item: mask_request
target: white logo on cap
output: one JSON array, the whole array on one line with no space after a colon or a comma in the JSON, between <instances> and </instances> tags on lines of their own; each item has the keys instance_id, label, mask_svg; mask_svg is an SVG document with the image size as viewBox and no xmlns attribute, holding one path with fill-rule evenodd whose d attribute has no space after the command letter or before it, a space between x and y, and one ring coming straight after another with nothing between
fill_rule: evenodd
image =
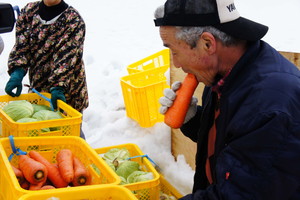
<instances>
[{"instance_id":1,"label":"white logo on cap","mask_svg":"<svg viewBox=\"0 0 300 200\"><path fill-rule=\"evenodd\" d=\"M224 23L232 21L240 17L240 15L236 8L234 4L234 0L216 0L218 11L221 24L222 23Z\"/></svg>"}]
</instances>

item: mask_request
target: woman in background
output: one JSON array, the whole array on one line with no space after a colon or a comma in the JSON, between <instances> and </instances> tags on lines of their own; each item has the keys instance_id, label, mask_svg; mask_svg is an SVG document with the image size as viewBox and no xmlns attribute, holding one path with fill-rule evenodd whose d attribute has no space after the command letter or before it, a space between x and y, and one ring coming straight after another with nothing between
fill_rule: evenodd
<instances>
[{"instance_id":1,"label":"woman in background","mask_svg":"<svg viewBox=\"0 0 300 200\"><path fill-rule=\"evenodd\" d=\"M51 93L51 101L56 110L58 99L64 101L77 110L82 113L88 106L88 95L85 71L83 60L83 51L85 35L85 25L84 21L76 9L66 3L62 0L43 0L29 3L22 9L16 23L16 42L9 56L8 67L8 71L10 78L6 85L5 92L11 96L19 96L22 91L22 80L28 71L29 75L30 87L35 89L40 92L46 92ZM85 137L81 130L81 138Z\"/></svg>"}]
</instances>

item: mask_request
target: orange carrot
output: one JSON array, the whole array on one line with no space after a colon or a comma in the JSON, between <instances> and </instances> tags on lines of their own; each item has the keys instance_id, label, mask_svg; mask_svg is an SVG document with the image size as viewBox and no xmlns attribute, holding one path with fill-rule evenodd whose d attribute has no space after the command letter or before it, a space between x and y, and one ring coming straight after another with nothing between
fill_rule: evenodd
<instances>
[{"instance_id":1,"label":"orange carrot","mask_svg":"<svg viewBox=\"0 0 300 200\"><path fill-rule=\"evenodd\" d=\"M176 97L174 101L172 106L169 108L165 114L164 122L169 126L172 128L179 128L181 127L183 123L190 104L192 96L193 96L194 92L197 87L199 83L194 75L188 73L183 81L181 86L176 92Z\"/></svg>"},{"instance_id":2,"label":"orange carrot","mask_svg":"<svg viewBox=\"0 0 300 200\"><path fill-rule=\"evenodd\" d=\"M30 157L46 166L48 173L48 177L49 179L55 187L60 188L68 186L68 184L67 182L63 180L62 176L60 174L59 170L56 166L51 163L38 152L33 150L28 153Z\"/></svg>"},{"instance_id":3,"label":"orange carrot","mask_svg":"<svg viewBox=\"0 0 300 200\"><path fill-rule=\"evenodd\" d=\"M30 186L30 183L25 179L23 183L19 185L21 186L21 188L28 190Z\"/></svg>"},{"instance_id":4,"label":"orange carrot","mask_svg":"<svg viewBox=\"0 0 300 200\"><path fill-rule=\"evenodd\" d=\"M42 190L53 189L57 189L53 186L51 185L45 185L40 188Z\"/></svg>"},{"instance_id":5,"label":"orange carrot","mask_svg":"<svg viewBox=\"0 0 300 200\"><path fill-rule=\"evenodd\" d=\"M57 154L56 160L57 160L59 170L61 175L64 180L65 181L69 183L72 182L72 181L74 177L73 160L73 158L72 151L68 149L61 149Z\"/></svg>"},{"instance_id":6,"label":"orange carrot","mask_svg":"<svg viewBox=\"0 0 300 200\"><path fill-rule=\"evenodd\" d=\"M88 185L90 182L90 176L89 172L84 165L78 158L74 156L73 158L74 172L74 178L72 182L73 186L77 186Z\"/></svg>"},{"instance_id":7,"label":"orange carrot","mask_svg":"<svg viewBox=\"0 0 300 200\"><path fill-rule=\"evenodd\" d=\"M30 184L29 189L30 190L39 190L45 185L46 181L47 180L44 180L36 184Z\"/></svg>"},{"instance_id":8,"label":"orange carrot","mask_svg":"<svg viewBox=\"0 0 300 200\"><path fill-rule=\"evenodd\" d=\"M11 164L13 170L20 185L25 181L25 179L23 174L21 170L20 169L16 167Z\"/></svg>"},{"instance_id":9,"label":"orange carrot","mask_svg":"<svg viewBox=\"0 0 300 200\"><path fill-rule=\"evenodd\" d=\"M37 184L46 180L48 172L46 167L41 163L31 158L27 155L20 155L19 158L19 167L27 181L31 183L32 184Z\"/></svg>"}]
</instances>

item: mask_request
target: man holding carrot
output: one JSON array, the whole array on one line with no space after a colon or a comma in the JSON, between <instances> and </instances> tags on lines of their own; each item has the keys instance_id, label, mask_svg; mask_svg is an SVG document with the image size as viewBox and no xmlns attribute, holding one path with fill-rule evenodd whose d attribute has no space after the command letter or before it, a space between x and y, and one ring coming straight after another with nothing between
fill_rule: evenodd
<instances>
[{"instance_id":1,"label":"man holding carrot","mask_svg":"<svg viewBox=\"0 0 300 200\"><path fill-rule=\"evenodd\" d=\"M181 198L185 200L208 200L212 199L241 200L251 199L256 200L283 200L300 199L300 72L296 66L279 54L273 47L261 40L268 31L268 27L244 18L239 15L233 0L167 0L165 4L155 11L155 25L160 27L160 35L164 45L171 50L174 67L182 68L185 73L194 75L198 82L203 82L205 86L202 96L202 105L197 105L195 98L181 96L180 87L187 82L175 82L171 88L164 91L164 97L160 98L161 108L161 113L167 115L174 102L188 98L190 103L180 128L183 133L197 144L196 165L193 192ZM171 116L176 120L176 116Z\"/></svg>"}]
</instances>

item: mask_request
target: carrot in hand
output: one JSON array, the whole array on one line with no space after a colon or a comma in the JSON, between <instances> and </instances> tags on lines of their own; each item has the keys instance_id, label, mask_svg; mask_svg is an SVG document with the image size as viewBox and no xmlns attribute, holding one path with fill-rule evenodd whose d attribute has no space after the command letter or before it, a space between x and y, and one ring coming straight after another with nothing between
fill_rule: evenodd
<instances>
[{"instance_id":1,"label":"carrot in hand","mask_svg":"<svg viewBox=\"0 0 300 200\"><path fill-rule=\"evenodd\" d=\"M51 163L38 152L33 150L29 152L29 156L35 160L41 163L46 166L48 173L48 177L49 179L55 187L60 188L68 186L68 183L65 181L64 180L60 174L59 170L56 166Z\"/></svg>"},{"instance_id":2,"label":"carrot in hand","mask_svg":"<svg viewBox=\"0 0 300 200\"><path fill-rule=\"evenodd\" d=\"M194 92L197 87L199 83L194 75L188 73L183 81L181 86L176 92L176 97L174 101L172 106L169 108L165 114L164 122L169 126L172 128L179 128L181 127L183 123L190 104L192 96L193 96Z\"/></svg>"},{"instance_id":3,"label":"carrot in hand","mask_svg":"<svg viewBox=\"0 0 300 200\"><path fill-rule=\"evenodd\" d=\"M19 167L27 181L31 183L32 184L37 184L46 180L48 172L46 167L41 163L31 158L27 155L20 155L19 158Z\"/></svg>"},{"instance_id":4,"label":"carrot in hand","mask_svg":"<svg viewBox=\"0 0 300 200\"><path fill-rule=\"evenodd\" d=\"M13 170L20 185L22 185L22 184L25 180L25 179L22 172L19 168L16 167L11 164Z\"/></svg>"},{"instance_id":5,"label":"carrot in hand","mask_svg":"<svg viewBox=\"0 0 300 200\"><path fill-rule=\"evenodd\" d=\"M73 156L71 150L67 149L61 149L57 154L56 160L57 160L59 170L61 175L64 180L65 181L69 183L72 182L72 181L74 177L73 160Z\"/></svg>"},{"instance_id":6,"label":"carrot in hand","mask_svg":"<svg viewBox=\"0 0 300 200\"><path fill-rule=\"evenodd\" d=\"M73 158L74 172L74 178L72 182L73 184L73 186L78 186L85 185L89 184L90 180L90 176L89 172L83 164L78 158L74 156Z\"/></svg>"}]
</instances>

